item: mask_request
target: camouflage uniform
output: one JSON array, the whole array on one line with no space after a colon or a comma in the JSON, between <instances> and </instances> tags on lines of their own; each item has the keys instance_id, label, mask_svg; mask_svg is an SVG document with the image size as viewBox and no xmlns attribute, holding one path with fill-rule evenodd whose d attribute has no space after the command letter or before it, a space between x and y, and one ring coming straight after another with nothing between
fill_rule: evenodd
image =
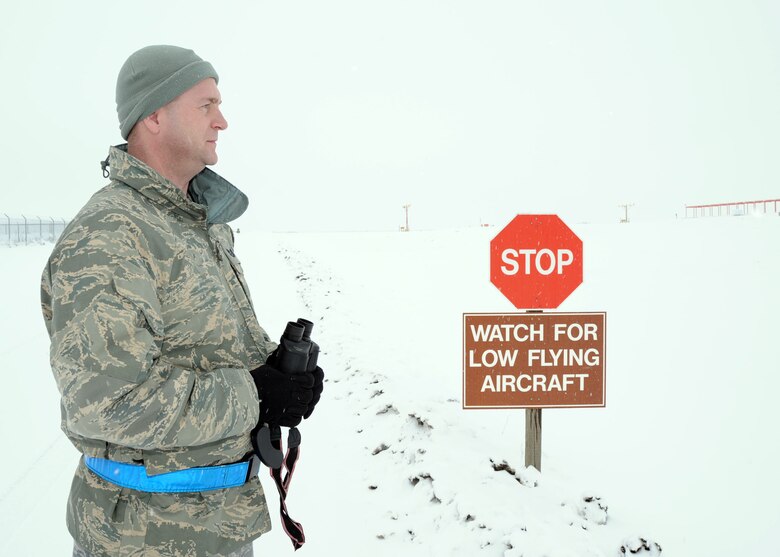
<instances>
[{"instance_id":1,"label":"camouflage uniform","mask_svg":"<svg viewBox=\"0 0 780 557\"><path fill-rule=\"evenodd\" d=\"M82 454L126 462L143 462L151 475L192 467L238 462L252 450L249 433L259 418L259 400L249 370L262 364L275 346L257 321L240 264L233 251L233 234L227 222L239 216L247 207L246 195L207 168L192 180L188 197L149 166L126 153L126 146L112 147L109 158L111 183L96 193L64 231L47 264L42 277L42 311L51 340L50 361L61 396L62 429ZM81 459L75 474L67 507L67 525L76 542L90 554L105 556L218 556L236 551L271 528L262 486L256 476L240 487L191 493L144 493L107 483L87 469Z\"/></svg>"}]
</instances>

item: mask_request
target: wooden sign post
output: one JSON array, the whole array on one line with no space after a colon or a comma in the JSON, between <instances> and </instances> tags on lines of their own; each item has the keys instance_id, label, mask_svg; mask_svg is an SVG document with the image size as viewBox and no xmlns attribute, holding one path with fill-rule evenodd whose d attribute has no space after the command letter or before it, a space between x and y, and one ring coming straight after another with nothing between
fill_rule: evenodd
<instances>
[{"instance_id":1,"label":"wooden sign post","mask_svg":"<svg viewBox=\"0 0 780 557\"><path fill-rule=\"evenodd\" d=\"M532 466L541 473L542 430L542 408L525 408L525 468ZM528 310L527 313L542 313L542 310Z\"/></svg>"},{"instance_id":2,"label":"wooden sign post","mask_svg":"<svg viewBox=\"0 0 780 557\"><path fill-rule=\"evenodd\" d=\"M532 466L541 472L541 443L542 421L542 408L527 408L525 411L525 467Z\"/></svg>"}]
</instances>

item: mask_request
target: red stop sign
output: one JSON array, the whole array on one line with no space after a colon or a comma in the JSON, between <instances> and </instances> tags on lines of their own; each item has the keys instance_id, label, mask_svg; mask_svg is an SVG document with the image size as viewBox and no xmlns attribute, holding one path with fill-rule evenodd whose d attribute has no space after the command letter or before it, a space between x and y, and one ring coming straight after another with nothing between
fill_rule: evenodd
<instances>
[{"instance_id":1,"label":"red stop sign","mask_svg":"<svg viewBox=\"0 0 780 557\"><path fill-rule=\"evenodd\" d=\"M556 309L582 282L582 242L557 215L518 215L492 239L490 260L491 282L518 308Z\"/></svg>"}]
</instances>

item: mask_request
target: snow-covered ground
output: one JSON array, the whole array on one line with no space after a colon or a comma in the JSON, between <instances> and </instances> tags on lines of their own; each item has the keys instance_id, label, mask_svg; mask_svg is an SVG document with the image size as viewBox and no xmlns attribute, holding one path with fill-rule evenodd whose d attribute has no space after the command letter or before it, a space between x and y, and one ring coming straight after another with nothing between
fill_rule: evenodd
<instances>
[{"instance_id":1,"label":"snow-covered ground","mask_svg":"<svg viewBox=\"0 0 780 557\"><path fill-rule=\"evenodd\" d=\"M279 336L287 319L312 318L327 380L323 399L313 417L302 425L302 454L288 501L291 516L303 523L308 538L301 555L455 555L616 557L629 552L697 557L778 555L780 539L780 488L774 471L780 462L780 406L775 402L780 383L777 318L780 314L780 218L767 216L602 225L568 223L584 241L585 281L558 310L607 312L607 408L544 410L542 473L523 469L524 411L461 409L462 313L516 311L489 282L489 242L498 228L400 233L271 234L242 224L236 247L250 281L260 320L272 336ZM0 438L4 454L0 469L0 555L29 556L67 555L71 544L64 524L65 502L78 456L59 430L58 396L48 365L48 342L38 307L38 280L51 246L2 248L0 347L5 379L0 394ZM263 476L276 528L255 542L256 555L288 555L293 551L278 522L276 487Z\"/></svg>"}]
</instances>

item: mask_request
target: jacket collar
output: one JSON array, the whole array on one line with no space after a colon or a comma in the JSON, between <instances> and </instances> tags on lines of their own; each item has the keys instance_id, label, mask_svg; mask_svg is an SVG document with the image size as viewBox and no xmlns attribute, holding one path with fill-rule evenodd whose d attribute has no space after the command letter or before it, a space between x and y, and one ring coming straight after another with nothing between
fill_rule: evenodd
<instances>
[{"instance_id":1,"label":"jacket collar","mask_svg":"<svg viewBox=\"0 0 780 557\"><path fill-rule=\"evenodd\" d=\"M210 224L227 223L241 216L248 206L248 197L232 184L211 170L206 168L193 178L189 186L188 197L170 181L140 160L127 153L127 144L110 147L109 156L102 164L104 171L107 165L110 169L108 177L126 184L154 202L184 217L198 221L205 221Z\"/></svg>"}]
</instances>

